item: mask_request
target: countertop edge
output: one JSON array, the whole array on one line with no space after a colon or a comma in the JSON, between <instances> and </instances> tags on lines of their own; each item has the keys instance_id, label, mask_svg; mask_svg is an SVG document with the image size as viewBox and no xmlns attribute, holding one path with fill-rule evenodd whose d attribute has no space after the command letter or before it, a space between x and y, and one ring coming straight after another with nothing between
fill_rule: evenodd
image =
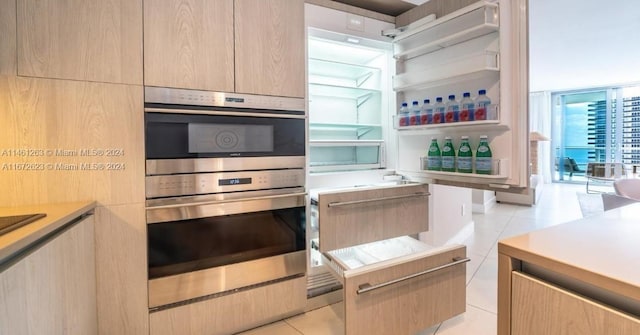
<instances>
[{"instance_id":1,"label":"countertop edge","mask_svg":"<svg viewBox=\"0 0 640 335\"><path fill-rule=\"evenodd\" d=\"M94 201L49 204L9 207L0 208L0 215L16 215L30 213L47 213L46 217L33 222L1 236L0 237L0 263L3 263L14 255L27 248L53 232L71 222L76 218L95 209L98 204Z\"/></svg>"},{"instance_id":2,"label":"countertop edge","mask_svg":"<svg viewBox=\"0 0 640 335\"><path fill-rule=\"evenodd\" d=\"M526 262L543 267L553 272L570 277L574 278L578 280L636 300L640 301L640 291L636 285L587 269L538 254L532 251L523 249L516 246L510 245L506 242L498 241L498 254L506 256L516 260Z\"/></svg>"}]
</instances>

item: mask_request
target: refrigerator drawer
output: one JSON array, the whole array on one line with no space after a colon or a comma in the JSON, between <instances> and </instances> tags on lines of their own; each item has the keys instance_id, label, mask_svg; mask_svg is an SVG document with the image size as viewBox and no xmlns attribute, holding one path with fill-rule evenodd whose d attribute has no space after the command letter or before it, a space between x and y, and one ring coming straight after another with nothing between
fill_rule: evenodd
<instances>
[{"instance_id":1,"label":"refrigerator drawer","mask_svg":"<svg viewBox=\"0 0 640 335\"><path fill-rule=\"evenodd\" d=\"M381 250L392 246L375 246L371 244L325 253L326 261L333 274L343 283L344 317L345 335L361 335L384 334L411 335L464 312L466 305L466 261L466 247L461 245L433 248L415 240L414 242L401 248L406 250L417 249L423 250L397 257L388 254L403 254L402 250L390 251L380 257L383 261L375 262L367 259L369 253L377 248ZM403 238L390 243L399 245L405 242Z\"/></svg>"},{"instance_id":2,"label":"refrigerator drawer","mask_svg":"<svg viewBox=\"0 0 640 335\"><path fill-rule=\"evenodd\" d=\"M416 233L428 231L428 184L409 184L382 186L362 187L318 193L317 200L320 246L320 251L324 252Z\"/></svg>"}]
</instances>

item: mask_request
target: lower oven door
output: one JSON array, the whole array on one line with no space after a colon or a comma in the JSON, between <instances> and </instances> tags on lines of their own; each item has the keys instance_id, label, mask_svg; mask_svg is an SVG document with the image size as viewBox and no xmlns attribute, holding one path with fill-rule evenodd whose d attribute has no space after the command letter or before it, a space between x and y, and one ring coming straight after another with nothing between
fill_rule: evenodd
<instances>
[{"instance_id":1,"label":"lower oven door","mask_svg":"<svg viewBox=\"0 0 640 335\"><path fill-rule=\"evenodd\" d=\"M257 197L239 200L227 200L147 207L147 223L148 234L149 308L169 305L251 286L303 275L306 271L305 232L305 193Z\"/></svg>"}]
</instances>

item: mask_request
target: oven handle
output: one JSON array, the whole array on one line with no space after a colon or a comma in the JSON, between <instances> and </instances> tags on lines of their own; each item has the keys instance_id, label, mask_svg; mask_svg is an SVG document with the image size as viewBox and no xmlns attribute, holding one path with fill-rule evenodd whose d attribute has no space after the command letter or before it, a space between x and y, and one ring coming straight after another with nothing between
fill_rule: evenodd
<instances>
[{"instance_id":1,"label":"oven handle","mask_svg":"<svg viewBox=\"0 0 640 335\"><path fill-rule=\"evenodd\" d=\"M457 257L452 259L452 262L429 269L403 277L391 280L380 284L372 285L367 283L360 285L356 292L358 295L381 288L414 278L438 271L460 264L465 263L470 261L470 258L463 258Z\"/></svg>"},{"instance_id":2,"label":"oven handle","mask_svg":"<svg viewBox=\"0 0 640 335\"><path fill-rule=\"evenodd\" d=\"M225 203L240 202L259 200L277 199L282 198L295 197L306 196L307 194L305 191L300 193L294 193L275 195L264 196L244 198L238 198L223 200L201 201L197 202L172 204L155 206L147 207L147 209L159 209L172 208L191 207L205 205L212 205Z\"/></svg>"},{"instance_id":3,"label":"oven handle","mask_svg":"<svg viewBox=\"0 0 640 335\"><path fill-rule=\"evenodd\" d=\"M264 113L241 112L210 110L181 109L173 109L151 108L145 108L144 110L145 112L168 113L177 113L196 114L207 115L230 116L238 116L257 117L280 118L305 119L305 115L282 114Z\"/></svg>"},{"instance_id":4,"label":"oven handle","mask_svg":"<svg viewBox=\"0 0 640 335\"><path fill-rule=\"evenodd\" d=\"M146 223L150 224L175 221L239 214L253 212L288 208L301 207L305 206L305 197L307 193L292 193L281 195L274 195L258 197L235 199L197 202L180 204L175 204L147 207L146 210ZM277 204L277 205L266 203L252 203L256 201L265 201L283 199L292 198L292 201ZM304 197L300 200L295 199L300 197Z\"/></svg>"}]
</instances>

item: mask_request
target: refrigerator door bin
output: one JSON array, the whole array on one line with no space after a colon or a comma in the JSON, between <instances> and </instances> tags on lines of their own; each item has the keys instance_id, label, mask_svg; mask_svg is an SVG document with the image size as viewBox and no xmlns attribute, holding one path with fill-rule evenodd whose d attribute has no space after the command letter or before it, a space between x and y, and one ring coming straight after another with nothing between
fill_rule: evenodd
<instances>
[{"instance_id":1,"label":"refrigerator door bin","mask_svg":"<svg viewBox=\"0 0 640 335\"><path fill-rule=\"evenodd\" d=\"M411 29L396 36L394 48L394 57L399 60L407 59L431 52L491 33L499 30L499 14L498 5L494 3L478 2L415 29Z\"/></svg>"},{"instance_id":2,"label":"refrigerator door bin","mask_svg":"<svg viewBox=\"0 0 640 335\"><path fill-rule=\"evenodd\" d=\"M497 79L500 70L499 55L497 52L487 50L455 59L442 64L438 64L422 70L410 71L394 76L393 87L395 91L420 90L441 86L452 85L465 81L493 76Z\"/></svg>"}]
</instances>

